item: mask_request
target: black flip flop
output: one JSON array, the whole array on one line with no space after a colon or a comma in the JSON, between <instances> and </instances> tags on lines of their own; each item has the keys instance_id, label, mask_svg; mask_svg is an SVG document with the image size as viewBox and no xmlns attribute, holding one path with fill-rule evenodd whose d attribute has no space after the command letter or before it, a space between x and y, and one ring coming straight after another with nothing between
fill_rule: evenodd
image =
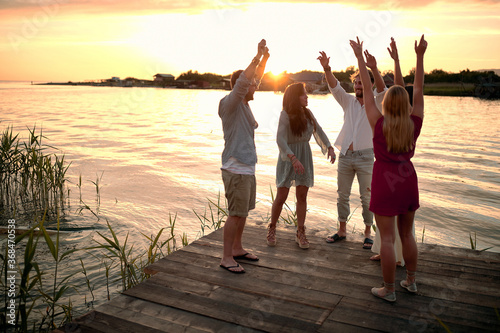
<instances>
[{"instance_id":1,"label":"black flip flop","mask_svg":"<svg viewBox=\"0 0 500 333\"><path fill-rule=\"evenodd\" d=\"M327 243L332 243L337 242L343 240L347 239L346 238L346 236L339 236L337 233L332 236L328 237L326 240ZM332 239L334 240L330 240L330 238Z\"/></svg>"},{"instance_id":2,"label":"black flip flop","mask_svg":"<svg viewBox=\"0 0 500 333\"><path fill-rule=\"evenodd\" d=\"M373 244L373 240L369 238L365 238L363 244L363 249L371 249ZM369 244L370 245L365 245L365 244Z\"/></svg>"},{"instance_id":3,"label":"black flip flop","mask_svg":"<svg viewBox=\"0 0 500 333\"><path fill-rule=\"evenodd\" d=\"M257 261L259 260L258 256L257 258L251 258L247 256L251 253L246 252L248 253L246 253L242 255L232 257L236 260L244 260L253 261Z\"/></svg>"},{"instance_id":4,"label":"black flip flop","mask_svg":"<svg viewBox=\"0 0 500 333\"><path fill-rule=\"evenodd\" d=\"M244 269L243 271L236 271L230 269L234 268L237 268L241 266L238 264L234 266L225 266L221 264L220 263L220 267L232 273L237 274L241 274L245 273Z\"/></svg>"}]
</instances>

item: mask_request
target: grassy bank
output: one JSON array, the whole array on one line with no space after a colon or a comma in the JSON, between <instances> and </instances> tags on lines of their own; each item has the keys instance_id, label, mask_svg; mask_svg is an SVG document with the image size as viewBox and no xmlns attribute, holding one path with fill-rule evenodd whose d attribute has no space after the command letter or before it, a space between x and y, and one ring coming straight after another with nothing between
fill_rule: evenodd
<instances>
[{"instance_id":1,"label":"grassy bank","mask_svg":"<svg viewBox=\"0 0 500 333\"><path fill-rule=\"evenodd\" d=\"M426 83L424 86L424 95L443 96L474 96L475 92L475 85L470 83Z\"/></svg>"}]
</instances>

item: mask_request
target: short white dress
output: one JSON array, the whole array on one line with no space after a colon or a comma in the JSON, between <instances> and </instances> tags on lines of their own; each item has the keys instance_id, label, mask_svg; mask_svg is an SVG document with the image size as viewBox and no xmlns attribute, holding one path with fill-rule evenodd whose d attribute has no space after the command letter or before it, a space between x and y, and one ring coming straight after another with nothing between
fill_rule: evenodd
<instances>
[{"instance_id":1,"label":"short white dress","mask_svg":"<svg viewBox=\"0 0 500 333\"><path fill-rule=\"evenodd\" d=\"M276 171L276 187L304 186L311 187L314 185L314 174L312 154L309 142L313 135L323 154L326 154L331 144L323 130L314 117L313 118L316 125L316 131L312 122L308 122L307 130L299 137L292 135L288 114L283 110L280 115L277 136L277 142L279 149L279 154ZM304 174L300 175L295 172L288 154L292 154L296 156L299 161L303 164L305 170Z\"/></svg>"}]
</instances>

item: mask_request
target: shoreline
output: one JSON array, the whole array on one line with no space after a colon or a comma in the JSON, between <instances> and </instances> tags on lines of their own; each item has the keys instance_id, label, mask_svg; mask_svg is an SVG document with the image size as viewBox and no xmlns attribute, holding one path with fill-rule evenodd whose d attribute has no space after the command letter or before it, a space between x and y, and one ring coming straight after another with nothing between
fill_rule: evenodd
<instances>
[{"instance_id":1,"label":"shoreline","mask_svg":"<svg viewBox=\"0 0 500 333\"><path fill-rule=\"evenodd\" d=\"M487 86L469 83L444 83L427 83L424 87L424 95L429 96L465 97L475 97L485 99L500 99L500 86ZM32 85L40 85L49 86L53 85L62 86L83 86L106 87L132 88L136 87L143 88L181 89L212 90L229 90L228 88L217 86L202 87L194 86L182 86L170 85L164 86L149 84L119 84L115 83L75 82L69 81L67 82L56 82L32 83ZM308 93L312 94L329 94L328 90L317 89ZM259 89L262 91L275 91L268 89Z\"/></svg>"}]
</instances>

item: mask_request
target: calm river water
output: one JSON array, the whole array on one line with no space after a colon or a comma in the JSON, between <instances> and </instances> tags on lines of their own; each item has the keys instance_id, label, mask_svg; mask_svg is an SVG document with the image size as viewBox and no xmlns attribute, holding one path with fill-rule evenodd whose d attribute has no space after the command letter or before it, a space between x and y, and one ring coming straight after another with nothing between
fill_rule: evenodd
<instances>
[{"instance_id":1,"label":"calm river water","mask_svg":"<svg viewBox=\"0 0 500 333\"><path fill-rule=\"evenodd\" d=\"M223 189L220 173L220 157L223 146L221 122L217 114L219 100L229 92L220 90L206 90L57 86L40 86L19 82L0 82L0 129L11 126L25 138L28 134L27 127L43 129L46 144L59 148L71 164L68 170L71 206L64 222L64 229L75 230L63 240L74 246L86 246L97 230L104 230L107 219L121 238L130 233L129 240L139 247L147 243L141 233L151 234L168 225L169 214L177 214L176 229L178 234L186 233L189 241L195 240L200 230L200 222L193 211L203 214L209 199L216 200ZM500 102L470 98L426 96L424 124L413 161L419 177L421 207L416 214L416 238L420 241L458 247L470 248L469 234L477 234L477 249L493 247L490 251L500 251ZM251 106L259 125L255 136L259 161L256 169L258 204L247 220L249 224L264 224L270 214L271 190L275 193L275 169L278 153L275 137L283 97L281 93L257 92ZM309 191L307 220L308 232L326 236L336 229L337 165L330 165L312 139L315 168L315 186ZM333 144L342 125L343 111L330 95L309 95L309 106ZM82 177L82 198L89 206L99 210L100 221L90 214L76 215L79 200L78 179ZM359 209L353 215L347 229L361 241L363 225ZM361 205L355 181L351 198L352 210ZM94 183L98 177L100 185L100 206L95 203L96 193ZM294 208L293 189L288 203Z\"/></svg>"}]
</instances>

